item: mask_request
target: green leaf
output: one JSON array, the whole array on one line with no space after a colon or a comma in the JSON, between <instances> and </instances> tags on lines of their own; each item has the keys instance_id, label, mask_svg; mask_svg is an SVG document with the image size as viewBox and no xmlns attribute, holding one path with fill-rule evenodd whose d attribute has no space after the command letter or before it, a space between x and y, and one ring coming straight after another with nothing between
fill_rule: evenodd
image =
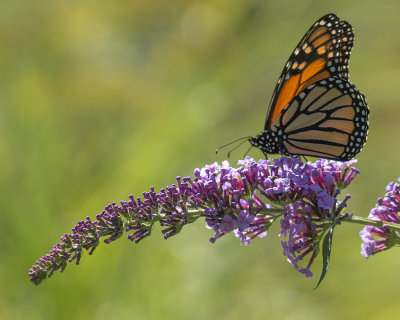
<instances>
[{"instance_id":1,"label":"green leaf","mask_svg":"<svg viewBox=\"0 0 400 320\"><path fill-rule=\"evenodd\" d=\"M323 266L320 278L317 285L314 289L317 289L320 284L326 275L330 260L330 257L332 245L332 240L333 236L334 224L329 230L325 236L323 242L322 254L323 258Z\"/></svg>"}]
</instances>

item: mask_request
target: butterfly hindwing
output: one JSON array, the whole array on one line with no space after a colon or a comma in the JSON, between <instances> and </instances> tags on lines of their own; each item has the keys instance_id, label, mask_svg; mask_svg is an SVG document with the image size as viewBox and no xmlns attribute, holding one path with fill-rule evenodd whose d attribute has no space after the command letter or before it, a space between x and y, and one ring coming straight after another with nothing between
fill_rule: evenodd
<instances>
[{"instance_id":1,"label":"butterfly hindwing","mask_svg":"<svg viewBox=\"0 0 400 320\"><path fill-rule=\"evenodd\" d=\"M321 18L311 27L295 49L289 59L279 79L272 97L266 120L265 129L268 129L271 124L277 116L289 102L305 88L318 81L331 77L342 77L347 80L348 74L348 69L347 65L354 38L352 27L346 22L341 20L334 14L328 14Z\"/></svg>"},{"instance_id":2,"label":"butterfly hindwing","mask_svg":"<svg viewBox=\"0 0 400 320\"><path fill-rule=\"evenodd\" d=\"M281 135L286 154L306 155L340 160L344 161L353 158L361 149L367 140L369 110L365 98L352 83L338 77L332 77L318 82L306 88L287 105L271 125L271 131Z\"/></svg>"}]
</instances>

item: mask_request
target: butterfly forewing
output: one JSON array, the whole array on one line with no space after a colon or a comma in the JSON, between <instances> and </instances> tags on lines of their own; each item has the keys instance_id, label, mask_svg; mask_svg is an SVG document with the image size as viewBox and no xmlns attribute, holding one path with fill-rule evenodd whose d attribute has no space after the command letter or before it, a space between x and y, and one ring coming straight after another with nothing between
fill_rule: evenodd
<instances>
[{"instance_id":1,"label":"butterfly forewing","mask_svg":"<svg viewBox=\"0 0 400 320\"><path fill-rule=\"evenodd\" d=\"M335 14L329 14L319 19L307 32L290 57L279 79L273 95L271 101L266 120L265 129L268 129L273 122L287 104L305 88L312 84L324 79L335 76L347 79L348 73L347 65L354 38L351 26L347 22L341 21Z\"/></svg>"},{"instance_id":2,"label":"butterfly forewing","mask_svg":"<svg viewBox=\"0 0 400 320\"><path fill-rule=\"evenodd\" d=\"M341 21L340 23L342 31L342 35L340 48L339 61L341 72L342 77L347 80L349 76L348 66L348 62L350 57L351 51L353 47L354 39L354 34L353 29L350 24L346 21Z\"/></svg>"}]
</instances>

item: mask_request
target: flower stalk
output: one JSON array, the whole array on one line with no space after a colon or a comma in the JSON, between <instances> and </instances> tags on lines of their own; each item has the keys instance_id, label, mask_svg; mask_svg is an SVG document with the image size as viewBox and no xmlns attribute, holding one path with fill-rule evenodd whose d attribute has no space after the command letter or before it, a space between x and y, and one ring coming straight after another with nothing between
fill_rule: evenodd
<instances>
[{"instance_id":1,"label":"flower stalk","mask_svg":"<svg viewBox=\"0 0 400 320\"><path fill-rule=\"evenodd\" d=\"M400 224L396 223L387 222L378 220L375 220L367 218L356 216L353 215L346 218L342 221L349 223L353 223L361 225L368 225L373 226L379 228L384 228L384 227L390 230L400 232Z\"/></svg>"},{"instance_id":2,"label":"flower stalk","mask_svg":"<svg viewBox=\"0 0 400 320\"><path fill-rule=\"evenodd\" d=\"M320 159L313 163L304 163L298 158L286 158L261 160L257 162L248 157L239 162L239 167L233 169L226 160L220 166L216 163L194 170L194 177L176 177L176 183L161 189L157 194L153 187L141 197L129 196L129 200L110 204L93 220L89 217L77 223L70 234L64 234L59 242L45 255L36 262L28 272L32 282L37 285L57 271L63 271L70 262L79 263L85 250L91 256L101 241L108 244L126 234L128 239L137 243L150 236L156 223L160 224L165 239L178 234L184 226L204 218L207 228L214 232L209 241L213 243L221 237L231 232L239 239L242 244L249 245L255 238L265 238L270 227L275 221L280 221L283 253L296 270L311 278L313 273L309 270L320 251L322 241L324 265L320 282L326 273L332 242L333 229L343 222L357 223L366 226L361 234L364 241L362 254L368 256L387 249L399 243L400 222L397 215L400 210L400 187L396 184L391 184L386 196L378 201L379 207L372 210L369 219L350 215L344 212L351 195L344 195L344 199L340 200L342 190L348 186L359 172L353 165L356 161L340 162Z\"/></svg>"}]
</instances>

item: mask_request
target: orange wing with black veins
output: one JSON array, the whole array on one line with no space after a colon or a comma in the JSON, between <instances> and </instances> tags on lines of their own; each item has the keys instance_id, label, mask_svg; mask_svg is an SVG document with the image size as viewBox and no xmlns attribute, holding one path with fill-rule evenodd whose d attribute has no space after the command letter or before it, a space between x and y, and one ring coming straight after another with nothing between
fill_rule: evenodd
<instances>
[{"instance_id":1,"label":"orange wing with black veins","mask_svg":"<svg viewBox=\"0 0 400 320\"><path fill-rule=\"evenodd\" d=\"M328 14L317 21L307 32L290 57L279 79L273 95L271 101L266 120L265 129L270 128L271 124L282 111L285 106L295 97L307 87L321 80L331 77L339 77L347 80L348 76L348 61L353 44L354 36L352 28L349 23L342 21L334 14Z\"/></svg>"}]
</instances>

